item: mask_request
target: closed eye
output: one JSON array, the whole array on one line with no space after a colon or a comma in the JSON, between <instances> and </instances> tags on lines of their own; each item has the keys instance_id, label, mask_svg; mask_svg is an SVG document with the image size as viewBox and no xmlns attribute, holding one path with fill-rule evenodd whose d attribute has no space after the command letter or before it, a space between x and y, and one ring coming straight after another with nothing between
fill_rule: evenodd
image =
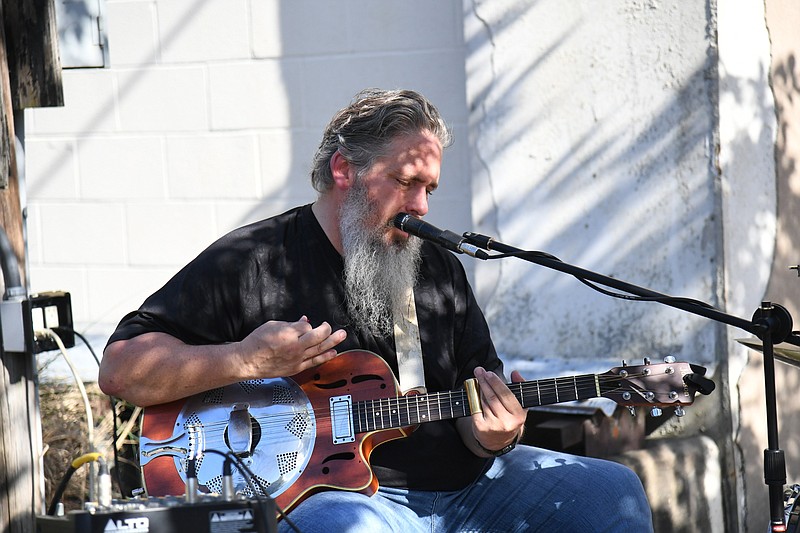
<instances>
[{"instance_id":1,"label":"closed eye","mask_svg":"<svg viewBox=\"0 0 800 533\"><path fill-rule=\"evenodd\" d=\"M412 179L400 177L394 178L401 188L406 189L410 188L416 184L422 185L423 180L416 179ZM427 186L426 189L426 195L431 196L435 192L439 185L435 183Z\"/></svg>"}]
</instances>

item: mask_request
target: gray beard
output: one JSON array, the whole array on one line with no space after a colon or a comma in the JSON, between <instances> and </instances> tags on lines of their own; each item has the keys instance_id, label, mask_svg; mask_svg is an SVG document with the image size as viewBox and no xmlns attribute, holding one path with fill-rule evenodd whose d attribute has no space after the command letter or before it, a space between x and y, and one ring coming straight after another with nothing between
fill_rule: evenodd
<instances>
[{"instance_id":1,"label":"gray beard","mask_svg":"<svg viewBox=\"0 0 800 533\"><path fill-rule=\"evenodd\" d=\"M348 311L355 325L376 335L386 336L393 333L393 309L401 309L407 302L408 292L414 285L419 271L421 240L411 236L406 243L399 242L388 245L382 240L387 228L386 221L373 222L374 213L364 188L358 181L349 192L340 210L340 231L343 247L345 296Z\"/></svg>"}]
</instances>

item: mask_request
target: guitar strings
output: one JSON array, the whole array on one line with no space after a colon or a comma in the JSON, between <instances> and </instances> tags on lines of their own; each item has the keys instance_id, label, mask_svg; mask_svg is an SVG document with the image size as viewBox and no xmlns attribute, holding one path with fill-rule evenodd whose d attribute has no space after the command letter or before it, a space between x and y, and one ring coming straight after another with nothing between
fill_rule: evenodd
<instances>
[{"instance_id":1,"label":"guitar strings","mask_svg":"<svg viewBox=\"0 0 800 533\"><path fill-rule=\"evenodd\" d=\"M353 402L351 409L355 423L364 431L399 428L423 422L456 418L468 415L466 397L466 393L462 390L431 393L424 395L378 398ZM581 399L578 391L590 392L589 397L598 397L596 384L600 386L601 392L607 394L613 390L602 390L604 385L638 377L647 377L648 373L629 373L625 376L602 374L591 374L569 377L548 378L535 381L508 384L512 389L517 388L522 397L533 395L550 399L554 394L556 401L540 403L540 405ZM273 433L278 429L284 428L294 420L298 415L303 416L306 412L293 410L289 412L266 414L253 417L262 428L262 432ZM206 443L215 442L224 435L228 425L228 420L202 424ZM327 419L331 417L330 408L322 408L312 409L315 419ZM423 405L424 415L420 415L420 405ZM635 390L640 393L648 391L640 389ZM187 430L192 424L186 424ZM568 397L573 393L575 398Z\"/></svg>"}]
</instances>

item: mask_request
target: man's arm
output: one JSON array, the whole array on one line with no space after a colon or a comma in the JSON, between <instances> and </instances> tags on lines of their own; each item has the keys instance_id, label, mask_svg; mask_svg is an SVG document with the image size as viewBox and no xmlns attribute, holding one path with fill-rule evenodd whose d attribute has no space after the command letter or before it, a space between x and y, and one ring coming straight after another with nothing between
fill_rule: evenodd
<instances>
[{"instance_id":1,"label":"man's arm","mask_svg":"<svg viewBox=\"0 0 800 533\"><path fill-rule=\"evenodd\" d=\"M527 413L512 392L499 376L493 372L489 372L478 366L474 372L479 384L483 412L474 414L470 417L461 418L456 421L456 426L465 445L475 454L482 457L490 456L485 450L498 451L521 438ZM518 372L514 371L512 375L512 382L520 382L525 381Z\"/></svg>"},{"instance_id":2,"label":"man's arm","mask_svg":"<svg viewBox=\"0 0 800 533\"><path fill-rule=\"evenodd\" d=\"M337 354L335 347L346 338L345 330L331 331L330 325L325 322L315 328L303 317L296 322L269 321L255 330L242 341L216 345L189 345L166 333L150 332L129 339L112 342L104 351L99 374L99 386L106 394L124 399L133 404L144 407L176 400L211 389L237 382L252 379L290 376L334 358Z\"/></svg>"}]
</instances>

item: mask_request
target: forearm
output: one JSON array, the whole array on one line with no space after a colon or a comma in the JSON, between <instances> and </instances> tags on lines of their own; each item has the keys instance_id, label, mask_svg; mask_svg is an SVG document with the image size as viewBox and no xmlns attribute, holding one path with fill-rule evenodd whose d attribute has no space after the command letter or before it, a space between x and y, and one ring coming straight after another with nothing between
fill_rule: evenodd
<instances>
[{"instance_id":1,"label":"forearm","mask_svg":"<svg viewBox=\"0 0 800 533\"><path fill-rule=\"evenodd\" d=\"M101 363L99 383L102 390L109 395L122 398L136 405L145 406L167 402L240 381L254 379L292 376L302 371L328 361L337 355L335 347L347 337L345 330L331 331L330 325L325 322L312 328L305 316L293 323L269 321L258 327L240 342L209 345L188 345L168 334L157 332L146 333L131 339L113 342L106 349Z\"/></svg>"},{"instance_id":2,"label":"forearm","mask_svg":"<svg viewBox=\"0 0 800 533\"><path fill-rule=\"evenodd\" d=\"M238 362L237 343L199 346L188 345L176 338L164 333L145 333L131 339L111 343L105 350L100 368L99 385L104 392L112 396L121 398L135 405L146 406L168 402L241 380L241 366Z\"/></svg>"}]
</instances>

